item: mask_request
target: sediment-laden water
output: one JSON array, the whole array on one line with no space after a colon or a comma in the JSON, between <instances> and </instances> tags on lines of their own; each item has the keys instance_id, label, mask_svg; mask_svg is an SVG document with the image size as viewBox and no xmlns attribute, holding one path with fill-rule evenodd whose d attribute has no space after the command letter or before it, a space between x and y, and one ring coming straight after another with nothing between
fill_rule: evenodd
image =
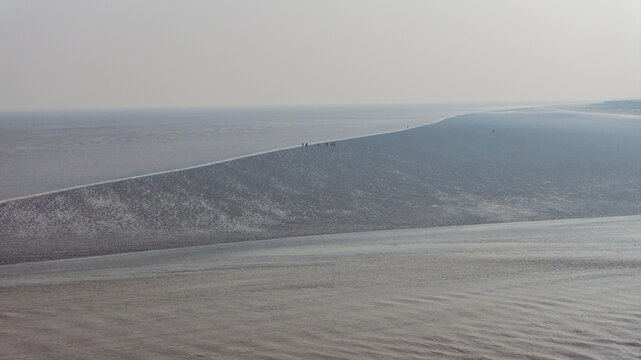
<instances>
[{"instance_id":1,"label":"sediment-laden water","mask_svg":"<svg viewBox=\"0 0 641 360\"><path fill-rule=\"evenodd\" d=\"M67 260L0 266L0 358L101 359L127 358L154 359L199 358L296 359L639 359L641 350L641 216L619 217L448 227L330 235L225 244Z\"/></svg>"}]
</instances>

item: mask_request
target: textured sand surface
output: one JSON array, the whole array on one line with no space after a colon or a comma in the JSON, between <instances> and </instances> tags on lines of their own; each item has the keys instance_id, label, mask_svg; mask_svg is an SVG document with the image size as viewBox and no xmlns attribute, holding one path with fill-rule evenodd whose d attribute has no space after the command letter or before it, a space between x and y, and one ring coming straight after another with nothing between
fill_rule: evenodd
<instances>
[{"instance_id":1,"label":"textured sand surface","mask_svg":"<svg viewBox=\"0 0 641 360\"><path fill-rule=\"evenodd\" d=\"M206 167L94 186L0 204L0 262L8 263L277 237L383 229L579 217L641 214L641 121L635 117L538 109L461 116L432 125L401 132L337 142L336 146L316 145L260 155Z\"/></svg>"}]
</instances>

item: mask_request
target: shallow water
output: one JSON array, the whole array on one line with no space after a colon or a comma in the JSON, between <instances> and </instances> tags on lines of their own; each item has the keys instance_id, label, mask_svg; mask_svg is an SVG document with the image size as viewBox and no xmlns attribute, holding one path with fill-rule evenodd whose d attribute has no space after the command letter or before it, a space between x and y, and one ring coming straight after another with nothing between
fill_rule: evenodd
<instances>
[{"instance_id":1,"label":"shallow water","mask_svg":"<svg viewBox=\"0 0 641 360\"><path fill-rule=\"evenodd\" d=\"M0 112L0 200L82 185L192 166L273 149L320 141L392 131L432 123L444 117L467 112L503 108L508 106L471 104L427 104L417 105L327 106L246 108L125 110L28 112Z\"/></svg>"},{"instance_id":2,"label":"shallow water","mask_svg":"<svg viewBox=\"0 0 641 360\"><path fill-rule=\"evenodd\" d=\"M196 247L47 262L0 266L0 357L5 358L186 358L250 358L297 359L304 358L387 359L391 358L496 359L640 359L641 353L641 216L465 226L328 235Z\"/></svg>"}]
</instances>

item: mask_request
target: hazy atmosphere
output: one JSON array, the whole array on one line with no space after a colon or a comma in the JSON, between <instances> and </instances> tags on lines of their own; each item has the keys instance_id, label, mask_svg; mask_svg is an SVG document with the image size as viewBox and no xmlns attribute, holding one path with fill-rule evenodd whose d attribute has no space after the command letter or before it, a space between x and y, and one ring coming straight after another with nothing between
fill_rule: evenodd
<instances>
[{"instance_id":1,"label":"hazy atmosphere","mask_svg":"<svg viewBox=\"0 0 641 360\"><path fill-rule=\"evenodd\" d=\"M0 110L157 107L190 107L362 103L395 103L481 101L549 101L639 98L641 90L641 1L620 1L286 1L0 1L0 6Z\"/></svg>"},{"instance_id":2,"label":"hazy atmosphere","mask_svg":"<svg viewBox=\"0 0 641 360\"><path fill-rule=\"evenodd\" d=\"M641 0L530 1L500 0L411 0L51 1L0 1L0 359L284 359L489 359L590 359L641 359Z\"/></svg>"}]
</instances>

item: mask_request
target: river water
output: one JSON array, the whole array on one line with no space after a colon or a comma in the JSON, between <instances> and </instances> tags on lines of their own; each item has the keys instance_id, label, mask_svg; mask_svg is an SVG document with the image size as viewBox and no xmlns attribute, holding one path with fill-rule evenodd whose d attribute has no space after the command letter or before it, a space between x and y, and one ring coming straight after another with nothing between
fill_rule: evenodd
<instances>
[{"instance_id":1,"label":"river water","mask_svg":"<svg viewBox=\"0 0 641 360\"><path fill-rule=\"evenodd\" d=\"M481 359L640 359L641 351L641 216L479 225L327 235L215 245L56 261L0 266L0 358L100 359L105 358L170 359L182 358L315 359Z\"/></svg>"}]
</instances>

